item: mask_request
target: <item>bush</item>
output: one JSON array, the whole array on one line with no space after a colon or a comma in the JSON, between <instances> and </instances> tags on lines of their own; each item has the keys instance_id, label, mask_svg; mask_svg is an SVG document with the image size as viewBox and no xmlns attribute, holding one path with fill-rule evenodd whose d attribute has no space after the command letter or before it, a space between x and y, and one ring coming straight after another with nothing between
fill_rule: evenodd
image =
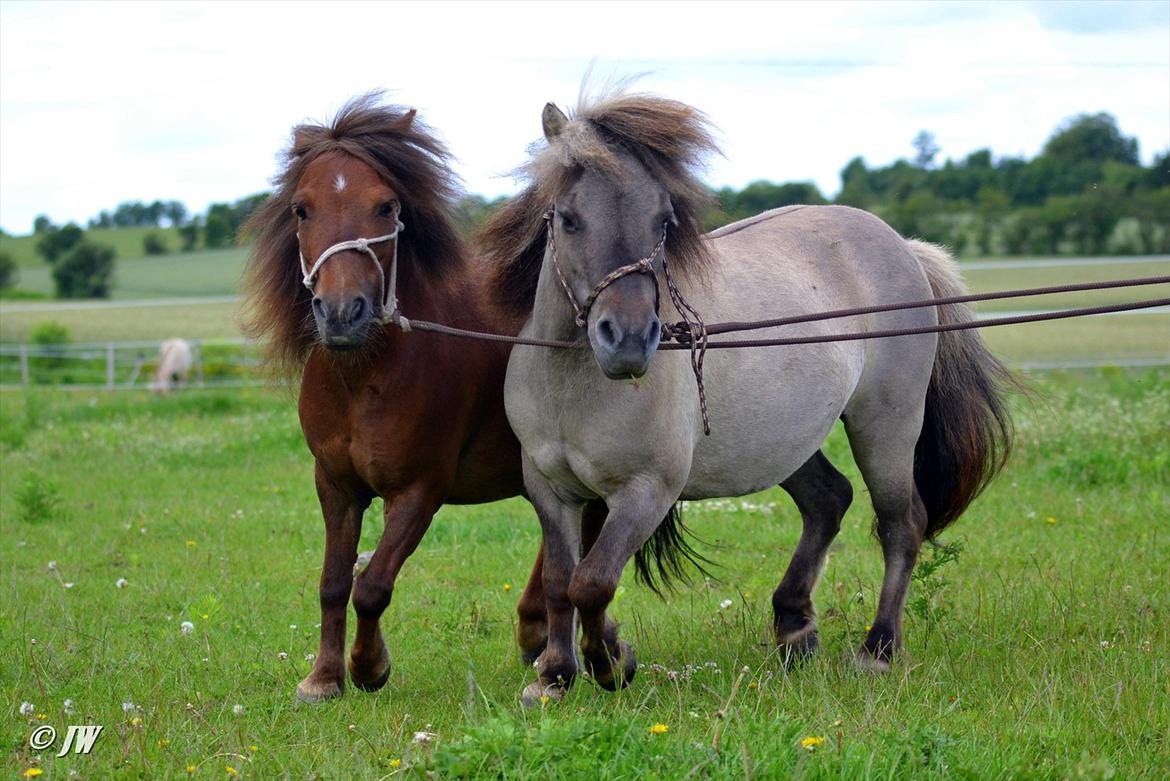
<instances>
[{"instance_id":1,"label":"bush","mask_svg":"<svg viewBox=\"0 0 1170 781\"><path fill-rule=\"evenodd\" d=\"M71 337L66 327L54 321L46 321L37 324L31 331L29 335L29 341L34 345L43 349L48 355L43 359L43 366L50 368L57 368L64 364L61 347L71 342Z\"/></svg>"},{"instance_id":2,"label":"bush","mask_svg":"<svg viewBox=\"0 0 1170 781\"><path fill-rule=\"evenodd\" d=\"M54 264L63 256L84 240L84 231L73 222L61 228L51 227L44 231L41 237L36 244L36 251L44 257L47 262Z\"/></svg>"},{"instance_id":3,"label":"bush","mask_svg":"<svg viewBox=\"0 0 1170 781\"><path fill-rule=\"evenodd\" d=\"M169 248L165 239L160 233L154 232L148 232L143 238L143 245L144 253L149 256L163 255L169 253Z\"/></svg>"},{"instance_id":4,"label":"bush","mask_svg":"<svg viewBox=\"0 0 1170 781\"><path fill-rule=\"evenodd\" d=\"M8 252L0 251L0 289L7 289L13 286L17 278L16 265L14 260Z\"/></svg>"},{"instance_id":5,"label":"bush","mask_svg":"<svg viewBox=\"0 0 1170 781\"><path fill-rule=\"evenodd\" d=\"M181 240L181 246L180 248L182 252L190 252L195 250L198 240L200 227L199 218L195 217L189 222L178 229Z\"/></svg>"},{"instance_id":6,"label":"bush","mask_svg":"<svg viewBox=\"0 0 1170 781\"><path fill-rule=\"evenodd\" d=\"M113 276L113 265L115 254L111 248L86 241L82 241L60 260L52 272L58 298L108 298Z\"/></svg>"}]
</instances>

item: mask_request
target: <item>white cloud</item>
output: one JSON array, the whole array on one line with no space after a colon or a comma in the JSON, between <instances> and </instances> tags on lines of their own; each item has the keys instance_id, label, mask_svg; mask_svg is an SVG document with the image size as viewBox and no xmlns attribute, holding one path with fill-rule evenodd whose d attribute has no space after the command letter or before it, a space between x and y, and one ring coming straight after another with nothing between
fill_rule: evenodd
<instances>
[{"instance_id":1,"label":"white cloud","mask_svg":"<svg viewBox=\"0 0 1170 781\"><path fill-rule=\"evenodd\" d=\"M5 4L0 7L0 226L26 232L37 213L81 221L126 199L179 198L194 210L265 189L292 124L307 118L325 120L350 96L376 87L393 87L392 100L413 105L449 141L469 190L494 195L513 191L512 182L499 176L523 160L526 145L539 134L539 111L546 100L572 105L582 76L595 57L601 74L651 72L638 85L702 107L722 130L727 159L712 162L710 181L737 186L758 178L815 180L826 193L836 192L839 170L856 154L877 165L910 153L910 139L924 127L935 133L945 156L959 157L986 145L999 154L1035 154L1059 120L1079 112L1111 111L1148 156L1170 144L1170 30L1156 18L1096 31L1079 18L1062 25L1029 4L983 3L297 3Z\"/></svg>"}]
</instances>

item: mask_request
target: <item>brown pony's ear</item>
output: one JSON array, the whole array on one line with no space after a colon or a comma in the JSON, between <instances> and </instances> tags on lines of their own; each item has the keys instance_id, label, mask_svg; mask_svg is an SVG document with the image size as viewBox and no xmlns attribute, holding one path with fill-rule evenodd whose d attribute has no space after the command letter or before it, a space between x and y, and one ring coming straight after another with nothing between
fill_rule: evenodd
<instances>
[{"instance_id":1,"label":"brown pony's ear","mask_svg":"<svg viewBox=\"0 0 1170 781\"><path fill-rule=\"evenodd\" d=\"M546 140L551 141L559 135L564 129L568 122L566 115L553 103L549 102L545 106L542 112L542 127Z\"/></svg>"},{"instance_id":2,"label":"brown pony's ear","mask_svg":"<svg viewBox=\"0 0 1170 781\"><path fill-rule=\"evenodd\" d=\"M412 125L417 113L417 109L411 108L406 113L399 122L399 129L404 130L408 129Z\"/></svg>"}]
</instances>

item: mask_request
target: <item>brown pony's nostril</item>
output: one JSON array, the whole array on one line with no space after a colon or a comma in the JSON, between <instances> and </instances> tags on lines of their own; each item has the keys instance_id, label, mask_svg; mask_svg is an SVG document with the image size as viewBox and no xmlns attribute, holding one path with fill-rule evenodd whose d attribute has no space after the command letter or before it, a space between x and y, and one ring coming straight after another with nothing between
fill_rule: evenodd
<instances>
[{"instance_id":1,"label":"brown pony's nostril","mask_svg":"<svg viewBox=\"0 0 1170 781\"><path fill-rule=\"evenodd\" d=\"M312 300L312 306L314 313L317 317L324 318L325 316L324 306L321 298L315 296Z\"/></svg>"},{"instance_id":2,"label":"brown pony's nostril","mask_svg":"<svg viewBox=\"0 0 1170 781\"><path fill-rule=\"evenodd\" d=\"M367 309L367 305L364 297L359 297L354 299L350 306L348 322L352 323L356 323L361 321Z\"/></svg>"}]
</instances>

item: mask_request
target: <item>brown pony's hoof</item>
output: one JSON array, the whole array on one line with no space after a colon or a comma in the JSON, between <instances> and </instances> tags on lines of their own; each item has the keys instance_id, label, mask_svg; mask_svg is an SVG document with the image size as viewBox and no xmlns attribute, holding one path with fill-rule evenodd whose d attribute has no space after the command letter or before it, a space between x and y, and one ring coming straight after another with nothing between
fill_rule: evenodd
<instances>
[{"instance_id":1,"label":"brown pony's hoof","mask_svg":"<svg viewBox=\"0 0 1170 781\"><path fill-rule=\"evenodd\" d=\"M522 705L527 708L532 708L552 703L560 702L564 698L566 690L561 684L543 684L539 681L535 681L524 689L521 696Z\"/></svg>"},{"instance_id":2,"label":"brown pony's hoof","mask_svg":"<svg viewBox=\"0 0 1170 781\"><path fill-rule=\"evenodd\" d=\"M813 655L819 644L819 638L815 622L810 620L803 626L795 631L785 632L778 631L778 645L785 667L791 669L802 663Z\"/></svg>"},{"instance_id":3,"label":"brown pony's hoof","mask_svg":"<svg viewBox=\"0 0 1170 781\"><path fill-rule=\"evenodd\" d=\"M541 645L540 647L533 650L527 650L521 649L521 653L520 657L524 665L529 666L533 666L545 649L545 645Z\"/></svg>"},{"instance_id":4,"label":"brown pony's hoof","mask_svg":"<svg viewBox=\"0 0 1170 781\"><path fill-rule=\"evenodd\" d=\"M392 670L392 666L388 650L383 643L381 653L376 663L370 666L369 671L359 669L351 655L348 665L350 677L355 687L363 691L372 692L379 690L387 683Z\"/></svg>"},{"instance_id":5,"label":"brown pony's hoof","mask_svg":"<svg viewBox=\"0 0 1170 781\"><path fill-rule=\"evenodd\" d=\"M344 693L344 688L335 681L317 681L310 675L299 683L296 690L296 697L298 701L311 704L331 699L340 698Z\"/></svg>"}]
</instances>

